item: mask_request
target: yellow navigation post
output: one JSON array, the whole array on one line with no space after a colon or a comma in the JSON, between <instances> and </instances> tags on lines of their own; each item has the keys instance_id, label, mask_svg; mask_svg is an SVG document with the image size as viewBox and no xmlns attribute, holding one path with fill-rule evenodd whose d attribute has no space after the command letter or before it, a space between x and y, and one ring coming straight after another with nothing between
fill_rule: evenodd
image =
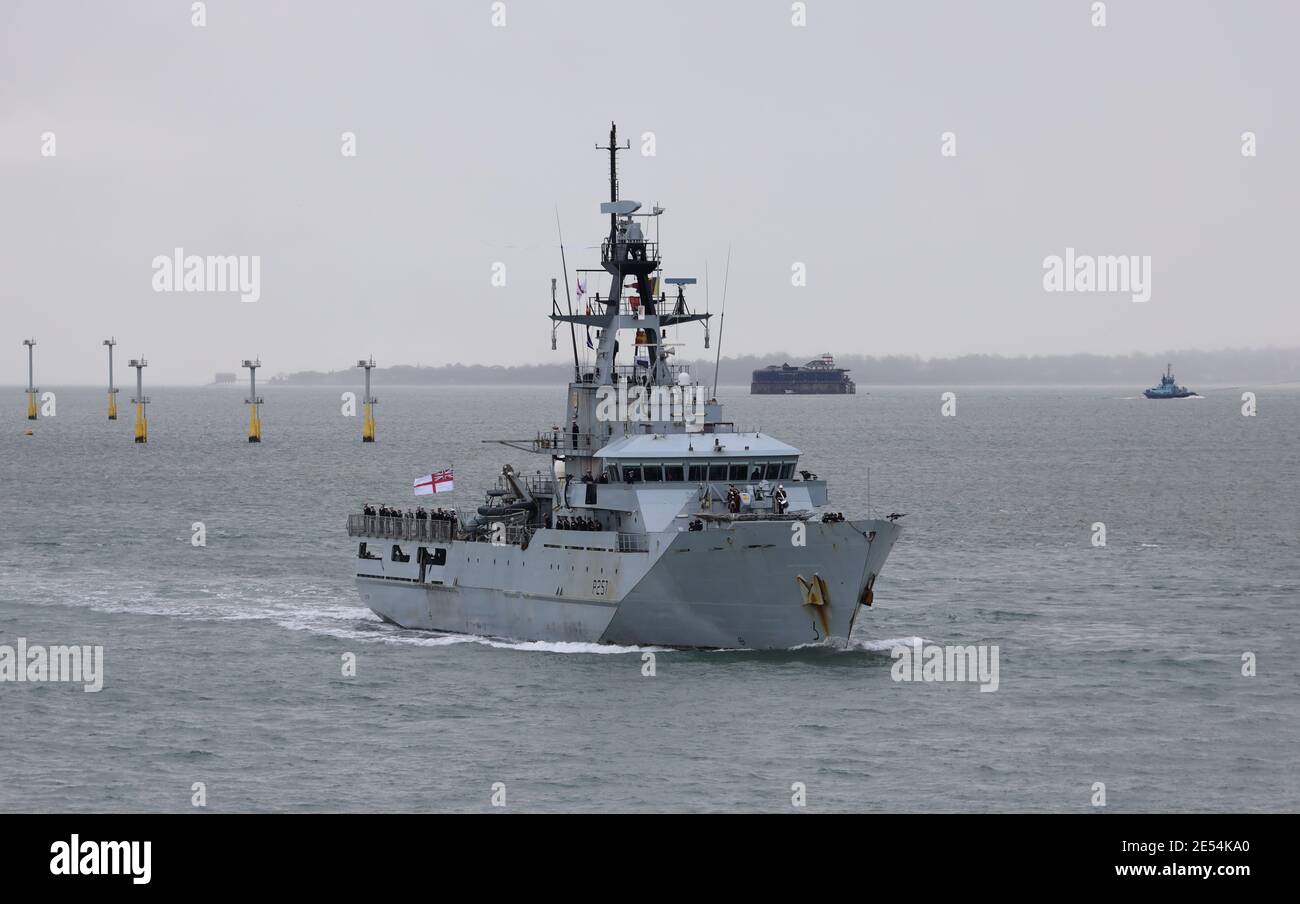
<instances>
[{"instance_id":1,"label":"yellow navigation post","mask_svg":"<svg viewBox=\"0 0 1300 904\"><path fill-rule=\"evenodd\" d=\"M137 370L137 394L131 401L136 406L134 442L138 444L146 444L148 439L148 431L146 409L149 399L143 394L142 381L143 368L147 366L146 361L142 355L139 359L133 359L129 360L129 366Z\"/></svg>"},{"instance_id":2,"label":"yellow navigation post","mask_svg":"<svg viewBox=\"0 0 1300 904\"><path fill-rule=\"evenodd\" d=\"M37 395L40 390L34 386L34 359L33 354L36 340L32 338L23 340L23 344L28 348L29 358L29 381L27 391L27 419L32 420L38 419Z\"/></svg>"},{"instance_id":3,"label":"yellow navigation post","mask_svg":"<svg viewBox=\"0 0 1300 904\"><path fill-rule=\"evenodd\" d=\"M365 391L363 401L363 443L371 443L375 442L375 425L372 406L378 402L371 394L371 370L376 366L372 355L369 360L359 360L357 366L365 370Z\"/></svg>"},{"instance_id":4,"label":"yellow navigation post","mask_svg":"<svg viewBox=\"0 0 1300 904\"><path fill-rule=\"evenodd\" d=\"M242 361L242 367L249 369L250 373L250 395L245 401L250 407L248 443L260 443L262 439L262 431L259 408L263 401L256 393L256 369L261 366L260 359L247 360Z\"/></svg>"},{"instance_id":5,"label":"yellow navigation post","mask_svg":"<svg viewBox=\"0 0 1300 904\"><path fill-rule=\"evenodd\" d=\"M109 368L108 373L109 377L108 382L108 420L117 420L117 412L116 397L118 390L114 385L113 354L113 348L116 344L115 338L104 339L102 344L108 348L108 364Z\"/></svg>"}]
</instances>

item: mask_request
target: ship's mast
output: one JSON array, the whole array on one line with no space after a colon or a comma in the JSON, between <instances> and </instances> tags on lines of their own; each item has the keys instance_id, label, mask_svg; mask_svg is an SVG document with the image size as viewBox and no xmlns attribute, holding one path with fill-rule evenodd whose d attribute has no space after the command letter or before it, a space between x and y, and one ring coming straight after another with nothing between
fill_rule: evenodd
<instances>
[{"instance_id":1,"label":"ship's mast","mask_svg":"<svg viewBox=\"0 0 1300 904\"><path fill-rule=\"evenodd\" d=\"M595 146L600 150L607 150L609 154L610 199L611 205L619 200L618 193L617 164L617 152L630 148L630 142L621 147L617 143L617 131L615 122L611 122L611 127L609 135L609 144L605 146ZM611 211L610 216L610 239L611 245L615 240L617 228L617 214Z\"/></svg>"},{"instance_id":2,"label":"ship's mast","mask_svg":"<svg viewBox=\"0 0 1300 904\"><path fill-rule=\"evenodd\" d=\"M597 383L613 382L616 374L615 340L622 329L636 329L638 336L644 335L649 354L648 380L653 383L668 382L668 371L662 360L661 338L650 276L659 268L656 243L648 242L634 216L640 202L620 200L618 195L617 152L631 145L618 146L616 124L611 122L609 144L601 148L609 152L611 200L604 207L610 214L610 235L602 251L602 266L613 278L597 358ZM629 276L634 279L643 317L621 314L621 300L624 279ZM631 358L635 361L636 349L634 345Z\"/></svg>"},{"instance_id":3,"label":"ship's mast","mask_svg":"<svg viewBox=\"0 0 1300 904\"><path fill-rule=\"evenodd\" d=\"M630 330L642 337L649 352L649 368L645 376L651 384L669 384L672 376L663 354L662 329L675 324L707 320L708 314L693 314L686 310L684 299L680 304L682 310L661 314L656 310L657 299L653 293L652 275L659 270L658 243L646 237L639 220L659 216L663 210L657 206L648 214L635 215L642 205L636 201L619 199L617 153L630 147L629 141L619 146L616 124L611 122L608 144L596 148L608 152L610 201L601 204L601 212L610 216L609 234L601 249L601 267L611 276L611 285L601 312L560 314L553 304L551 320L600 329L600 338L596 356L594 384L614 384L617 375L616 344L620 331ZM627 277L634 278L640 310L623 310L621 297ZM635 361L635 345L630 358Z\"/></svg>"}]
</instances>

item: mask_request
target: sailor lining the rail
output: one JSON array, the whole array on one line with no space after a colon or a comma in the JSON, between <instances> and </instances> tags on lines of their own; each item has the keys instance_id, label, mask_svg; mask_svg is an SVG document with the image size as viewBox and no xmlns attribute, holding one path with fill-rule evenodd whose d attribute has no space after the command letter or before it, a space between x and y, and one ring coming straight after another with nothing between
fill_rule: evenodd
<instances>
[{"instance_id":1,"label":"sailor lining the rail","mask_svg":"<svg viewBox=\"0 0 1300 904\"><path fill-rule=\"evenodd\" d=\"M597 520L579 516L570 517L566 516L561 516L556 519L556 528L563 530L588 531L600 531L604 529Z\"/></svg>"}]
</instances>

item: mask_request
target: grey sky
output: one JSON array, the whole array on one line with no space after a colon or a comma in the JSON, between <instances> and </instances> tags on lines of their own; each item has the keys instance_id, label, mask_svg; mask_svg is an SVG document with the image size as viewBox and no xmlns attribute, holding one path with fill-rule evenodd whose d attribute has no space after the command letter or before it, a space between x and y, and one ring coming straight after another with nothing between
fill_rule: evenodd
<instances>
[{"instance_id":1,"label":"grey sky","mask_svg":"<svg viewBox=\"0 0 1300 904\"><path fill-rule=\"evenodd\" d=\"M492 27L492 2L208 2L206 28L191 27L191 2L7 0L0 6L0 246L4 247L2 383L25 381L24 336L37 336L38 383L51 386L103 380L102 337L117 335L120 359L146 353L151 383L204 381L259 353L267 373L342 366L372 352L381 363L552 362L569 353L549 350L549 278L561 275L554 228L558 205L572 267L597 265L606 161L595 149L614 118L634 149L622 155L622 195L667 207L662 233L666 275L711 275L713 311L719 308L727 245L733 250L724 351L861 354L1116 352L1300 344L1293 266L1300 182L1297 172L1300 4L1277 2L1108 2L1106 28L1091 26L1090 0L1019 2L808 2L808 27L792 28L790 2L506 2L507 27ZM155 294L150 261L180 245L187 253L260 255L261 301L243 305L234 294ZM1151 255L1152 301L1135 305L1126 294L1049 294L1042 289L1042 259L1071 247L1084 254ZM357 133L357 157L341 156L341 132ZM1242 157L1240 134L1258 135L1258 157ZM957 157L940 156L942 132L957 134ZM490 286L492 262L507 264L507 287ZM807 264L808 286L790 286L794 261ZM57 158L40 156L44 131L56 133ZM655 132L657 156L638 153L645 131ZM698 333L685 334L687 359L702 355Z\"/></svg>"}]
</instances>

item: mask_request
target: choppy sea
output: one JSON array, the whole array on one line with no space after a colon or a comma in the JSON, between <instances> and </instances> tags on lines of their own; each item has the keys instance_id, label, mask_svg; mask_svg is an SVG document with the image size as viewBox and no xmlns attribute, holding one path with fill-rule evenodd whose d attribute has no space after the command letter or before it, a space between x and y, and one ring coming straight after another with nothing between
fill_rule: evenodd
<instances>
[{"instance_id":1,"label":"choppy sea","mask_svg":"<svg viewBox=\"0 0 1300 904\"><path fill-rule=\"evenodd\" d=\"M359 419L340 415L342 388L308 388L267 385L263 444L247 445L243 387L151 388L150 443L134 445L129 405L109 423L101 389L56 387L57 416L28 423L21 388L0 389L0 645L102 645L103 690L87 694L79 684L0 682L0 811L189 811L200 782L208 811L484 811L498 782L511 811L714 810L789 811L799 783L809 811L1095 811L1101 783L1107 809L1125 811L1295 811L1300 805L1296 752L1300 734L1300 389L1258 386L1257 416L1242 416L1241 388L1207 391L1204 398L1152 403L1130 388L957 388L956 416L941 416L941 388L860 388L852 397L750 397L741 386L721 391L729 419L799 446L804 466L830 481L833 510L906 513L903 533L849 644L772 653L656 651L652 678L639 649L426 634L388 626L358 604L344 516L365 502L410 505L413 477L453 466L458 489L447 502L470 509L506 461L528 472L549 462L483 439L529 437L563 412L562 387L378 388L378 443L362 445ZM978 683L895 681L893 648L910 642L998 647L998 690L981 693ZM195 522L206 530L206 547L191 544ZM341 674L347 653L355 654L356 676Z\"/></svg>"}]
</instances>

